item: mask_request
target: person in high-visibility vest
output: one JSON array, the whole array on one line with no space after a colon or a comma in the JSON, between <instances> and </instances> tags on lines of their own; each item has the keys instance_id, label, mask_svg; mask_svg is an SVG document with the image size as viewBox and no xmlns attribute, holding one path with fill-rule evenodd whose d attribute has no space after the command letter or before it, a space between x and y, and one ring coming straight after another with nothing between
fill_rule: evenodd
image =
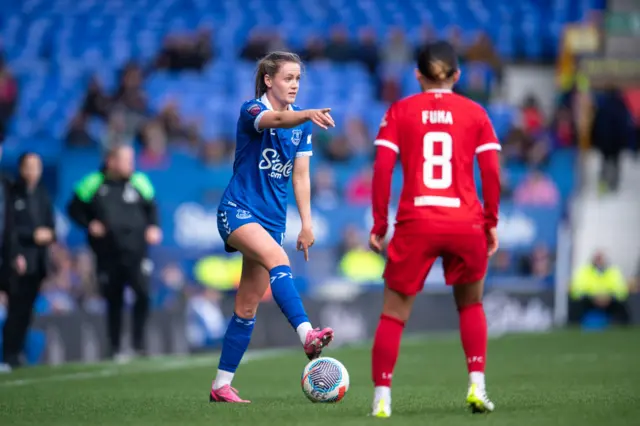
<instances>
[{"instance_id":1,"label":"person in high-visibility vest","mask_svg":"<svg viewBox=\"0 0 640 426\"><path fill-rule=\"evenodd\" d=\"M579 321L590 311L600 311L609 316L614 323L628 325L631 320L628 308L626 303L629 295L629 289L621 270L617 267L609 264L603 253L597 252L590 263L579 268L576 272L570 287L570 294L576 305L574 319Z\"/></svg>"}]
</instances>

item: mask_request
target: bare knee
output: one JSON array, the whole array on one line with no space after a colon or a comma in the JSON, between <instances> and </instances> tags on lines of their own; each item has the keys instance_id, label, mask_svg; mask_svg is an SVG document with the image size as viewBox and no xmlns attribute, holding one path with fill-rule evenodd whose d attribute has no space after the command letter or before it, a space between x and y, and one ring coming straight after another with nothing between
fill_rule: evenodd
<instances>
[{"instance_id":1,"label":"bare knee","mask_svg":"<svg viewBox=\"0 0 640 426\"><path fill-rule=\"evenodd\" d=\"M258 292L250 291L239 291L236 295L235 304L235 312L238 317L246 319L254 318L256 315L258 307L262 297Z\"/></svg>"},{"instance_id":2,"label":"bare knee","mask_svg":"<svg viewBox=\"0 0 640 426\"><path fill-rule=\"evenodd\" d=\"M458 309L471 305L481 303L483 294L484 286L483 280L478 282L468 284L456 285L453 290L455 302Z\"/></svg>"},{"instance_id":3,"label":"bare knee","mask_svg":"<svg viewBox=\"0 0 640 426\"><path fill-rule=\"evenodd\" d=\"M389 316L405 322L409 319L411 312L415 296L408 296L397 292L388 288L385 288L384 293L383 312L382 310L383 315Z\"/></svg>"}]
</instances>

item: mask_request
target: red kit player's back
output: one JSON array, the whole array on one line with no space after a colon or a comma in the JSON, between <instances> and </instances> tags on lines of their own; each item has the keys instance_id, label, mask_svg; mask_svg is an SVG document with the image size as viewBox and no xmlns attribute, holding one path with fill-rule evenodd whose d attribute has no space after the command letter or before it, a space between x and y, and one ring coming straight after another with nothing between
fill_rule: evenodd
<instances>
[{"instance_id":1,"label":"red kit player's back","mask_svg":"<svg viewBox=\"0 0 640 426\"><path fill-rule=\"evenodd\" d=\"M490 122L484 110L475 102L446 90L433 90L406 98L392 105L382 122L375 144L386 146L399 152L403 171L404 183L397 215L398 224L420 218L427 220L430 227L442 227L460 230L459 225L468 224L483 225L484 215L476 193L474 178L474 157L482 151L500 148Z\"/></svg>"},{"instance_id":2,"label":"red kit player's back","mask_svg":"<svg viewBox=\"0 0 640 426\"><path fill-rule=\"evenodd\" d=\"M421 290L425 279L435 259L442 256L446 283L453 284L476 282L484 276L487 264L487 241L484 231L497 226L500 185L498 157L495 153L500 147L490 122L484 110L477 104L448 90L432 90L402 100L392 105L383 119L375 144L379 147L374 166L373 195L374 235L382 235L386 232L391 174L397 153L402 164L404 183L396 219L395 232L387 250L388 258L384 276L389 287L404 294L414 294ZM476 156L480 165L484 202L484 208L480 205L474 180L474 160Z\"/></svg>"}]
</instances>

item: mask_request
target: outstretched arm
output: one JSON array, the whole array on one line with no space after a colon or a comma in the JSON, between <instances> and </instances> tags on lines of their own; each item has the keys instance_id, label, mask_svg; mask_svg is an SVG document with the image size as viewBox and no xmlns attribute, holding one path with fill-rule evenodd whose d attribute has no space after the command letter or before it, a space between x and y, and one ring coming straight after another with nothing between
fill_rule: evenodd
<instances>
[{"instance_id":1,"label":"outstretched arm","mask_svg":"<svg viewBox=\"0 0 640 426\"><path fill-rule=\"evenodd\" d=\"M298 111L273 111L269 110L261 112L256 119L256 123L257 129L262 130L268 128L292 128L300 125L308 121L311 121L324 129L335 126L334 122L329 113L331 108L324 108L322 109L313 109Z\"/></svg>"}]
</instances>

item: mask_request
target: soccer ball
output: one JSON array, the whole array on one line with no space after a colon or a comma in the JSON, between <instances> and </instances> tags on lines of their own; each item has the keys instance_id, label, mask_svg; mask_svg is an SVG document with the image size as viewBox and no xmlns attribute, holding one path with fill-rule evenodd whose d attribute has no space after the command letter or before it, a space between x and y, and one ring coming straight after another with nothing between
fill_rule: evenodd
<instances>
[{"instance_id":1,"label":"soccer ball","mask_svg":"<svg viewBox=\"0 0 640 426\"><path fill-rule=\"evenodd\" d=\"M334 403L342 400L348 390L350 381L348 372L342 363L333 358L327 357L321 357L308 363L304 369L301 382L302 389L307 398L313 402L328 403Z\"/></svg>"}]
</instances>

